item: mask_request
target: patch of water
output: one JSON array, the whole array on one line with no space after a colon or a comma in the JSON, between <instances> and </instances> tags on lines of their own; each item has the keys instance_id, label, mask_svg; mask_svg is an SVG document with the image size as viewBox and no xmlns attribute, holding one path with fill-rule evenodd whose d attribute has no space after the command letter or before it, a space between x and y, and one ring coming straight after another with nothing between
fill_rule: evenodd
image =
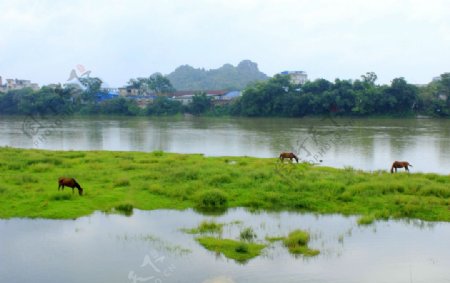
<instances>
[{"instance_id":1,"label":"patch of water","mask_svg":"<svg viewBox=\"0 0 450 283\"><path fill-rule=\"evenodd\" d=\"M178 211L173 210L135 211L131 217L99 213L73 220L21 219L0 220L0 282L378 282L450 282L450 223L432 223L420 221L380 221L368 226L357 226L355 217L346 217L338 215L319 215L288 212L269 212L251 213L244 209L232 209L219 216L205 216L192 210ZM250 226L257 235L256 242L265 242L266 236L284 236L294 229L308 230L311 235L310 247L321 251L317 257L293 256L277 241L264 250L262 255L243 264L206 250L195 241L195 235L184 233L181 229L197 227L205 219L225 224L222 234L223 238L239 239L239 232Z\"/></svg>"}]
</instances>

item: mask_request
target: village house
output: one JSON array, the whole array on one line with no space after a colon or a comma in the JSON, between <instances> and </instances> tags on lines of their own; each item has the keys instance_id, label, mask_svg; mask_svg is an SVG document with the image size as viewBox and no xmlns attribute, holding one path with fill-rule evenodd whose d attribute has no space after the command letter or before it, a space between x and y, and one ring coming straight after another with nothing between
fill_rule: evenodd
<instances>
[{"instance_id":1,"label":"village house","mask_svg":"<svg viewBox=\"0 0 450 283\"><path fill-rule=\"evenodd\" d=\"M39 85L37 83L33 83L32 84L30 80L14 79L6 79L6 83L4 85L2 76L0 76L0 91L6 92L6 91L26 88L30 88L34 90L38 90L39 89Z\"/></svg>"},{"instance_id":2,"label":"village house","mask_svg":"<svg viewBox=\"0 0 450 283\"><path fill-rule=\"evenodd\" d=\"M207 97L211 97L212 103L216 105L221 104L221 105L226 104L237 98L241 95L240 91L213 90L208 90L206 91L179 91L169 94L169 97L177 101L180 101L183 105L187 105L192 102L193 97L198 94L205 93Z\"/></svg>"}]
</instances>

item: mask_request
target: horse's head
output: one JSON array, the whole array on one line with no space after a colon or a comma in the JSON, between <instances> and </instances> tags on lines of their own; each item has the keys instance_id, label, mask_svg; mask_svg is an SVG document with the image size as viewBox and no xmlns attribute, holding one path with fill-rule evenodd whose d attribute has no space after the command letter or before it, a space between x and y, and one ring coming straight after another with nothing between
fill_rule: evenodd
<instances>
[{"instance_id":1,"label":"horse's head","mask_svg":"<svg viewBox=\"0 0 450 283\"><path fill-rule=\"evenodd\" d=\"M83 194L83 189L80 187L78 187L78 191L80 196L84 195Z\"/></svg>"}]
</instances>

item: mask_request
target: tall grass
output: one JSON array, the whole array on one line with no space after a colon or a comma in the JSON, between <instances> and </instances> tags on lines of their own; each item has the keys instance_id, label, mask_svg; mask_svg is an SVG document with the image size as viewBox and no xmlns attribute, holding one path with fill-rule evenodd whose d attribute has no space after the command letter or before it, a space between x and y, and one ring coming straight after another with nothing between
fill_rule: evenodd
<instances>
[{"instance_id":1,"label":"tall grass","mask_svg":"<svg viewBox=\"0 0 450 283\"><path fill-rule=\"evenodd\" d=\"M1 147L0 152L0 217L27 217L73 218L91 213L96 210L108 211L118 204L128 204L135 208L146 209L171 208L180 209L191 207L210 212L222 212L229 207L246 207L254 209L308 211L322 213L336 213L364 215L368 218L415 218L434 221L450 221L450 176L434 174L415 174L379 172L363 172L352 168L340 169L318 167L308 164L279 164L272 158L230 157L205 157L197 154L177 154L162 152L145 153L141 152L75 151L53 151L18 149ZM61 176L74 177L84 189L85 195L81 196L67 192L57 192L57 179Z\"/></svg>"}]
</instances>

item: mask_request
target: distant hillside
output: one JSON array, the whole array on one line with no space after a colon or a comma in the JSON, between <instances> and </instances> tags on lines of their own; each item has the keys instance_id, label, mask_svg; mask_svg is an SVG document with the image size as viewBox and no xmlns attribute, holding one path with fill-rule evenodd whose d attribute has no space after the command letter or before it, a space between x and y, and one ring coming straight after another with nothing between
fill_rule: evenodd
<instances>
[{"instance_id":1,"label":"distant hillside","mask_svg":"<svg viewBox=\"0 0 450 283\"><path fill-rule=\"evenodd\" d=\"M179 67L173 72L166 76L177 90L209 90L226 89L241 90L245 88L249 83L257 81L267 80L268 76L259 71L257 64L249 60L244 60L235 67L230 64L226 64L217 69L206 70L200 68L196 69L188 65L184 65Z\"/></svg>"}]
</instances>

